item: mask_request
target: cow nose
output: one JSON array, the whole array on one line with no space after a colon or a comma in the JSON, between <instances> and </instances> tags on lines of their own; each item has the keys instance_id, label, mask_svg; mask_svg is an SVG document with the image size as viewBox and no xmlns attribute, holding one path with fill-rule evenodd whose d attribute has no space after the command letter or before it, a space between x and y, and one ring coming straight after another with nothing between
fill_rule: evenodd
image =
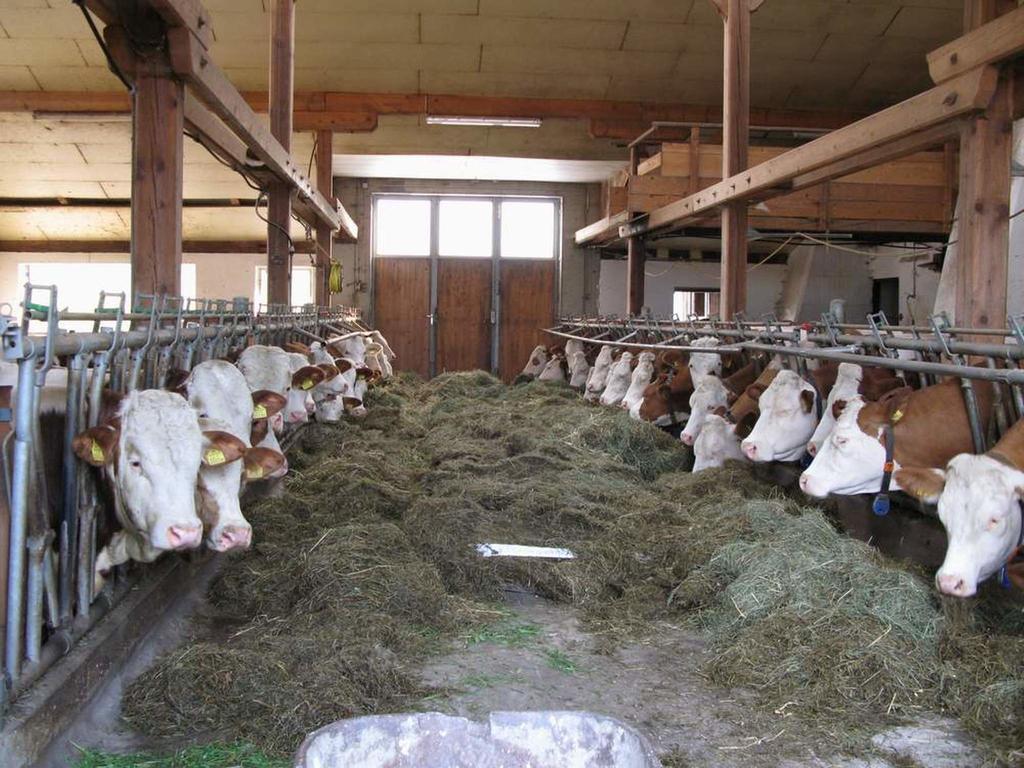
<instances>
[{"instance_id":1,"label":"cow nose","mask_svg":"<svg viewBox=\"0 0 1024 768\"><path fill-rule=\"evenodd\" d=\"M181 526L175 525L168 528L167 538L172 549L189 549L197 547L201 541L202 531L202 525L192 526Z\"/></svg>"},{"instance_id":2,"label":"cow nose","mask_svg":"<svg viewBox=\"0 0 1024 768\"><path fill-rule=\"evenodd\" d=\"M751 461L756 461L758 453L756 445L752 443L744 442L741 447L743 452Z\"/></svg>"},{"instance_id":3,"label":"cow nose","mask_svg":"<svg viewBox=\"0 0 1024 768\"><path fill-rule=\"evenodd\" d=\"M227 525L222 531L218 543L218 551L224 552L234 549L246 549L251 545L252 531L251 526L245 525Z\"/></svg>"},{"instance_id":4,"label":"cow nose","mask_svg":"<svg viewBox=\"0 0 1024 768\"><path fill-rule=\"evenodd\" d=\"M812 457L816 455L817 448L817 444L813 442L809 442L807 445L807 450L808 454Z\"/></svg>"},{"instance_id":5,"label":"cow nose","mask_svg":"<svg viewBox=\"0 0 1024 768\"><path fill-rule=\"evenodd\" d=\"M305 403L306 413L312 415L316 410L316 405L314 400L310 399Z\"/></svg>"},{"instance_id":6,"label":"cow nose","mask_svg":"<svg viewBox=\"0 0 1024 768\"><path fill-rule=\"evenodd\" d=\"M808 476L804 472L799 479L799 485L801 489L806 494L809 482Z\"/></svg>"},{"instance_id":7,"label":"cow nose","mask_svg":"<svg viewBox=\"0 0 1024 768\"><path fill-rule=\"evenodd\" d=\"M304 410L300 411L296 410L289 413L289 421L293 423L300 423L304 422L308 420L308 413Z\"/></svg>"},{"instance_id":8,"label":"cow nose","mask_svg":"<svg viewBox=\"0 0 1024 768\"><path fill-rule=\"evenodd\" d=\"M940 592L948 595L960 597L967 597L974 593L969 593L964 579L956 574L937 574L937 585Z\"/></svg>"},{"instance_id":9,"label":"cow nose","mask_svg":"<svg viewBox=\"0 0 1024 768\"><path fill-rule=\"evenodd\" d=\"M681 441L688 446L693 446L695 441L693 437L685 432L682 432L680 436Z\"/></svg>"}]
</instances>

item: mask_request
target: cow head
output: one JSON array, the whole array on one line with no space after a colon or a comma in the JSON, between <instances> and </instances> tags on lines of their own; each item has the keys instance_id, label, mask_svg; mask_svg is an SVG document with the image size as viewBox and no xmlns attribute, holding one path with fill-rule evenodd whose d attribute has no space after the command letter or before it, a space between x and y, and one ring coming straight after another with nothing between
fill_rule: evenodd
<instances>
[{"instance_id":1,"label":"cow head","mask_svg":"<svg viewBox=\"0 0 1024 768\"><path fill-rule=\"evenodd\" d=\"M698 383L705 377L709 375L722 376L722 356L716 353L695 352L690 354L688 366L694 383ZM712 348L719 346L719 340L714 337L702 337L695 340L691 346L697 347Z\"/></svg>"},{"instance_id":2,"label":"cow head","mask_svg":"<svg viewBox=\"0 0 1024 768\"><path fill-rule=\"evenodd\" d=\"M310 391L327 377L325 370L313 365L304 365L292 371L287 397L288 401L285 414L285 422L290 423L303 423L308 421L309 416L316 408Z\"/></svg>"},{"instance_id":3,"label":"cow head","mask_svg":"<svg viewBox=\"0 0 1024 768\"><path fill-rule=\"evenodd\" d=\"M800 486L805 494L821 499L832 493L843 495L876 492L880 489L885 463L885 450L882 440L882 431L880 423L875 425L870 435L861 428L860 416L867 403L858 395L847 401L837 401L832 405L833 414L836 418L835 425L827 439L822 443L809 467L801 475Z\"/></svg>"},{"instance_id":4,"label":"cow head","mask_svg":"<svg viewBox=\"0 0 1024 768\"><path fill-rule=\"evenodd\" d=\"M839 364L834 382L831 386L821 419L810 439L807 446L807 452L813 457L832 430L835 425L836 418L833 412L833 405L838 401L845 401L858 393L863 375L863 370L860 365L843 362ZM812 374L820 391L824 391L820 374L823 369L819 369Z\"/></svg>"},{"instance_id":5,"label":"cow head","mask_svg":"<svg viewBox=\"0 0 1024 768\"><path fill-rule=\"evenodd\" d=\"M1021 514L1020 501L1024 495L1024 471L986 455L961 454L951 460L945 470L911 467L899 469L894 476L899 486L907 492L929 502L938 504L938 512L949 539L944 561L936 574L936 585L941 593L958 597L970 597L975 594L979 583L996 573L1009 559L1021 539Z\"/></svg>"},{"instance_id":6,"label":"cow head","mask_svg":"<svg viewBox=\"0 0 1024 768\"><path fill-rule=\"evenodd\" d=\"M693 445L695 460L692 472L698 472L708 469L720 467L728 460L747 461L740 447L740 438L736 433L735 426L724 418L724 408L718 408L715 412L708 415Z\"/></svg>"},{"instance_id":7,"label":"cow head","mask_svg":"<svg viewBox=\"0 0 1024 768\"><path fill-rule=\"evenodd\" d=\"M535 377L539 375L543 370L548 361L549 356L547 348L543 345L538 345L533 349L527 363L522 370L522 375L526 376Z\"/></svg>"},{"instance_id":8,"label":"cow head","mask_svg":"<svg viewBox=\"0 0 1024 768\"><path fill-rule=\"evenodd\" d=\"M157 550L177 550L196 548L202 541L202 524L196 513L195 491L203 450L203 440L196 412L181 395L160 390L144 390L130 393L123 398L117 411L117 426L103 425L89 429L73 438L73 449L79 458L103 469L114 490L117 515L125 528L141 537Z\"/></svg>"},{"instance_id":9,"label":"cow head","mask_svg":"<svg viewBox=\"0 0 1024 768\"><path fill-rule=\"evenodd\" d=\"M688 446L693 446L708 416L718 408L728 405L729 393L722 381L716 376L709 375L700 381L689 400L689 408L690 414L685 427L680 436L681 441Z\"/></svg>"},{"instance_id":10,"label":"cow head","mask_svg":"<svg viewBox=\"0 0 1024 768\"><path fill-rule=\"evenodd\" d=\"M751 433L742 443L743 453L753 462L794 461L802 457L805 451L807 442L813 433L817 422L814 387L792 371L782 369L758 399L760 415Z\"/></svg>"},{"instance_id":11,"label":"cow head","mask_svg":"<svg viewBox=\"0 0 1024 768\"><path fill-rule=\"evenodd\" d=\"M587 378L591 369L584 352L580 350L572 352L569 360L570 382L570 386L576 389L582 389L586 384Z\"/></svg>"}]
</instances>

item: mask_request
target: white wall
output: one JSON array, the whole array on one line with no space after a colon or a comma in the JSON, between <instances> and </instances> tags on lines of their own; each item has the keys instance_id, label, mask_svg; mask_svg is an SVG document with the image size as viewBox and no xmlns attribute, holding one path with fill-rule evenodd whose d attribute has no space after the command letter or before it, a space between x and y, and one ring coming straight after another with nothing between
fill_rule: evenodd
<instances>
[{"instance_id":1,"label":"white wall","mask_svg":"<svg viewBox=\"0 0 1024 768\"><path fill-rule=\"evenodd\" d=\"M715 262L669 261L648 260L645 269L645 305L656 315L666 317L672 314L674 289L719 288L719 264ZM761 265L748 275L748 317L754 318L773 311L781 290L786 267L781 265ZM626 262L622 260L603 260L601 263L598 310L601 315L624 315L626 306Z\"/></svg>"},{"instance_id":2,"label":"white wall","mask_svg":"<svg viewBox=\"0 0 1024 768\"><path fill-rule=\"evenodd\" d=\"M903 249L861 248L866 255L855 255L815 246L802 246L800 251L812 261L801 296L799 285L793 298L800 308L793 320L810 321L818 320L833 298L846 299L845 311L847 323L863 323L872 306L872 280L896 276L900 279L900 310L908 320L908 295L915 291L915 264L899 260L907 251ZM668 316L672 314L672 298L674 289L719 288L719 267L718 262L668 261L649 260L646 264L645 304L655 315ZM789 272L789 265L765 265L752 267L748 273L748 318L757 319L768 312L781 317L783 292ZM600 263L599 312L605 315L621 315L625 313L626 291L626 262L622 260L605 260ZM938 274L919 266L916 270L917 322L925 322L932 309L938 284Z\"/></svg>"},{"instance_id":3,"label":"white wall","mask_svg":"<svg viewBox=\"0 0 1024 768\"><path fill-rule=\"evenodd\" d=\"M199 297L229 299L240 296L252 299L255 285L255 266L265 263L266 257L262 254L184 254L183 263L196 265L196 292ZM85 265L91 263L125 263L129 260L127 254L39 253L20 253L6 252L0 254L0 302L8 302L16 310L21 301L24 279L18 272L18 263L65 262ZM295 265L308 263L308 255L295 255ZM73 267L67 279L74 279Z\"/></svg>"}]
</instances>

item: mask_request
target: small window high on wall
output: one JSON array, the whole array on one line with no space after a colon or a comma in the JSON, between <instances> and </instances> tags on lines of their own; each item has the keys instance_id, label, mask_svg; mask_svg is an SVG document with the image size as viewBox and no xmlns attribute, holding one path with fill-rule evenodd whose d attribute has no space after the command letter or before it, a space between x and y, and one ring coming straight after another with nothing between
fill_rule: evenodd
<instances>
[{"instance_id":1,"label":"small window high on wall","mask_svg":"<svg viewBox=\"0 0 1024 768\"><path fill-rule=\"evenodd\" d=\"M720 292L716 289L680 289L676 288L673 295L673 314L680 319L685 320L692 316L703 318L719 315L720 310Z\"/></svg>"},{"instance_id":2,"label":"small window high on wall","mask_svg":"<svg viewBox=\"0 0 1024 768\"><path fill-rule=\"evenodd\" d=\"M373 223L374 255L378 257L397 256L425 256L516 259L554 259L558 257L561 232L560 200L554 198L477 196L473 197L431 195L421 196L396 196L380 195L375 198Z\"/></svg>"}]
</instances>

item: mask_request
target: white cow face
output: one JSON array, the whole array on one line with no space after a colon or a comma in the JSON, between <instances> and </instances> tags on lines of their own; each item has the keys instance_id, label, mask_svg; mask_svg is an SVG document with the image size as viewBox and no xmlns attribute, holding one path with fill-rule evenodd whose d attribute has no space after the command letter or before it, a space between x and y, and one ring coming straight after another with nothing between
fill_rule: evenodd
<instances>
[{"instance_id":1,"label":"white cow face","mask_svg":"<svg viewBox=\"0 0 1024 768\"><path fill-rule=\"evenodd\" d=\"M589 401L597 401L600 397L605 388L612 361L613 348L609 346L603 346L600 351L590 372L586 385L586 392L585 399Z\"/></svg>"},{"instance_id":2,"label":"white cow face","mask_svg":"<svg viewBox=\"0 0 1024 768\"><path fill-rule=\"evenodd\" d=\"M102 466L115 492L117 514L122 524L158 550L182 550L198 547L202 537L202 524L197 515L194 497L202 453L203 440L196 412L180 395L160 390L134 391L124 397L118 411L119 428L108 426L94 427L75 437L73 446L77 456L96 466Z\"/></svg>"},{"instance_id":3,"label":"white cow face","mask_svg":"<svg viewBox=\"0 0 1024 768\"><path fill-rule=\"evenodd\" d=\"M881 485L885 461L885 449L880 439L881 433L871 436L864 433L858 423L858 416L866 403L859 394L847 402L828 438L821 446L809 467L801 475L800 486L804 493L812 497L823 498L832 493L843 495L878 492ZM893 482L892 488L898 489L898 483Z\"/></svg>"},{"instance_id":4,"label":"white cow face","mask_svg":"<svg viewBox=\"0 0 1024 768\"><path fill-rule=\"evenodd\" d=\"M580 351L575 351L569 356L570 372L570 386L576 389L582 389L586 384L591 369L584 352Z\"/></svg>"},{"instance_id":5,"label":"white cow face","mask_svg":"<svg viewBox=\"0 0 1024 768\"><path fill-rule=\"evenodd\" d=\"M718 377L709 375L702 379L689 399L690 414L685 427L680 436L681 441L688 446L693 446L702 429L707 418L718 408L727 405L729 393L726 387Z\"/></svg>"},{"instance_id":6,"label":"white cow face","mask_svg":"<svg viewBox=\"0 0 1024 768\"><path fill-rule=\"evenodd\" d=\"M542 345L537 345L531 353L530 357L527 363L524 367L521 375L535 377L539 375L544 369L548 361L548 356L547 349Z\"/></svg>"},{"instance_id":7,"label":"white cow face","mask_svg":"<svg viewBox=\"0 0 1024 768\"><path fill-rule=\"evenodd\" d=\"M639 408L643 400L643 393L651 381L654 369L653 362L653 353L643 352L638 357L638 363L632 372L629 387L620 405L631 412L636 411L635 418L639 419Z\"/></svg>"},{"instance_id":8,"label":"white cow face","mask_svg":"<svg viewBox=\"0 0 1024 768\"><path fill-rule=\"evenodd\" d=\"M353 396L356 379L356 370L349 361L338 360L337 368L345 368L340 374L322 383L313 389L313 397L316 403L315 417L318 422L331 423L337 423L345 412L344 398Z\"/></svg>"},{"instance_id":9,"label":"white cow face","mask_svg":"<svg viewBox=\"0 0 1024 768\"><path fill-rule=\"evenodd\" d=\"M740 447L740 439L735 433L735 426L719 415L711 414L706 417L703 427L696 439L694 445L695 460L692 472L698 472L708 469L720 467L728 460L734 460L744 462L748 461Z\"/></svg>"},{"instance_id":10,"label":"white cow face","mask_svg":"<svg viewBox=\"0 0 1024 768\"><path fill-rule=\"evenodd\" d=\"M751 433L742 443L742 448L747 457L753 462L794 461L799 459L805 454L806 444L813 433L817 423L814 388L793 371L783 370L778 373L772 382L759 398L760 415Z\"/></svg>"},{"instance_id":11,"label":"white cow face","mask_svg":"<svg viewBox=\"0 0 1024 768\"><path fill-rule=\"evenodd\" d=\"M713 353L695 352L690 355L688 364L693 382L696 386L705 377L711 375L720 376L722 371L722 362L721 355ZM710 348L719 346L719 340L714 337L700 337L693 342L693 346Z\"/></svg>"},{"instance_id":12,"label":"white cow face","mask_svg":"<svg viewBox=\"0 0 1024 768\"><path fill-rule=\"evenodd\" d=\"M565 382L565 373L563 367L563 358L559 356L554 356L546 363L537 380L544 381Z\"/></svg>"},{"instance_id":13,"label":"white cow face","mask_svg":"<svg viewBox=\"0 0 1024 768\"><path fill-rule=\"evenodd\" d=\"M858 394L863 374L863 370L861 366L849 363L840 363L835 384L830 392L819 423L807 445L807 451L811 456L815 456L821 445L827 438L835 425L836 420L833 411L833 405L838 401L847 401Z\"/></svg>"},{"instance_id":14,"label":"white cow face","mask_svg":"<svg viewBox=\"0 0 1024 768\"><path fill-rule=\"evenodd\" d=\"M614 406L620 404L628 389L632 374L632 353L625 351L611 368L607 378L606 386L600 397L600 404L608 406Z\"/></svg>"},{"instance_id":15,"label":"white cow face","mask_svg":"<svg viewBox=\"0 0 1024 768\"><path fill-rule=\"evenodd\" d=\"M944 594L965 598L975 595L979 583L996 573L1007 561L1020 541L1022 520L1019 501L1024 495L1024 472L984 455L961 454L951 460L945 471L937 469L907 468L897 472L899 482L907 491L927 501L938 503L938 513L948 535L948 545L944 561L936 575L936 587Z\"/></svg>"}]
</instances>

